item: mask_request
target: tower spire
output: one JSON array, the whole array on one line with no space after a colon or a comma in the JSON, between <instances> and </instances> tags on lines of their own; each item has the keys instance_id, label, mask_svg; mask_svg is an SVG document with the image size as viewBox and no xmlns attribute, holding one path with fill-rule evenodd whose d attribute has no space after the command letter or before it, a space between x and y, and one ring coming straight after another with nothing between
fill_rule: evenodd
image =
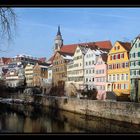
<instances>
[{"instance_id":1,"label":"tower spire","mask_svg":"<svg viewBox=\"0 0 140 140\"><path fill-rule=\"evenodd\" d=\"M63 41L62 36L60 30L60 26L59 24L57 34L55 39L54 46L54 50L55 52L60 50L63 44Z\"/></svg>"},{"instance_id":2,"label":"tower spire","mask_svg":"<svg viewBox=\"0 0 140 140\"><path fill-rule=\"evenodd\" d=\"M60 26L59 24L58 29L57 35L60 35L61 37Z\"/></svg>"}]
</instances>

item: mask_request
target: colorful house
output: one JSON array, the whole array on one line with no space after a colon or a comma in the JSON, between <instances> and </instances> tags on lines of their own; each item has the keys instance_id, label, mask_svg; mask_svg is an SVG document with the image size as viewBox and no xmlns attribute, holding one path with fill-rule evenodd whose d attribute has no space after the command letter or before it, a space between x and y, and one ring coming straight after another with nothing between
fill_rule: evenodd
<instances>
[{"instance_id":1,"label":"colorful house","mask_svg":"<svg viewBox=\"0 0 140 140\"><path fill-rule=\"evenodd\" d=\"M33 69L33 86L42 87L43 87L44 84L48 77L48 65L44 63L45 64L41 63L43 64L36 63L36 64Z\"/></svg>"},{"instance_id":2,"label":"colorful house","mask_svg":"<svg viewBox=\"0 0 140 140\"><path fill-rule=\"evenodd\" d=\"M127 42L116 41L116 42L113 47L108 54L108 58L107 63L108 68L107 72L108 76L107 91L112 91L114 92L116 97L123 95L129 95L130 93L130 78L129 61L129 54L131 47L131 43Z\"/></svg>"},{"instance_id":3,"label":"colorful house","mask_svg":"<svg viewBox=\"0 0 140 140\"><path fill-rule=\"evenodd\" d=\"M68 63L67 68L67 84L74 84L77 89L79 90L84 88L84 56L86 53L88 49L86 47L82 46L77 46L76 50L73 57L73 60Z\"/></svg>"},{"instance_id":4,"label":"colorful house","mask_svg":"<svg viewBox=\"0 0 140 140\"><path fill-rule=\"evenodd\" d=\"M34 65L29 63L28 63L25 68L25 73L26 83L27 87L33 87L34 86L33 83L33 79L34 71L33 73Z\"/></svg>"},{"instance_id":5,"label":"colorful house","mask_svg":"<svg viewBox=\"0 0 140 140\"><path fill-rule=\"evenodd\" d=\"M132 42L131 45L132 47L130 51L130 74L131 90L131 96L130 96L132 101L134 101L136 97L136 94L134 93L135 83L135 79L140 79L140 36L136 37Z\"/></svg>"},{"instance_id":6,"label":"colorful house","mask_svg":"<svg viewBox=\"0 0 140 140\"><path fill-rule=\"evenodd\" d=\"M67 64L72 58L70 53L66 53L58 51L57 51L54 56L53 61L53 68L52 75L53 81L52 81L54 86L60 86L58 87L62 86L63 87L65 83L65 82L67 79Z\"/></svg>"},{"instance_id":7,"label":"colorful house","mask_svg":"<svg viewBox=\"0 0 140 140\"><path fill-rule=\"evenodd\" d=\"M97 61L95 67L95 85L98 91L97 98L97 99L101 100L105 100L106 98L106 89L107 73L107 53L103 53L99 55L97 59Z\"/></svg>"}]
</instances>

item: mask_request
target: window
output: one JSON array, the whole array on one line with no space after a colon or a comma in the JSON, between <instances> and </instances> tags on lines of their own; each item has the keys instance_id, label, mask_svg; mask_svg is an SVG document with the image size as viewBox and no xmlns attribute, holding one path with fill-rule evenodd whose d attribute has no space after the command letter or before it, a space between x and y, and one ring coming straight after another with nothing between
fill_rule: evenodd
<instances>
[{"instance_id":1,"label":"window","mask_svg":"<svg viewBox=\"0 0 140 140\"><path fill-rule=\"evenodd\" d=\"M94 60L92 60L92 64L94 64Z\"/></svg>"},{"instance_id":2,"label":"window","mask_svg":"<svg viewBox=\"0 0 140 140\"><path fill-rule=\"evenodd\" d=\"M108 69L112 69L112 65L108 65Z\"/></svg>"},{"instance_id":3,"label":"window","mask_svg":"<svg viewBox=\"0 0 140 140\"><path fill-rule=\"evenodd\" d=\"M109 75L109 81L111 81L111 75Z\"/></svg>"},{"instance_id":4,"label":"window","mask_svg":"<svg viewBox=\"0 0 140 140\"><path fill-rule=\"evenodd\" d=\"M88 74L88 70L86 70L86 74Z\"/></svg>"},{"instance_id":5,"label":"window","mask_svg":"<svg viewBox=\"0 0 140 140\"><path fill-rule=\"evenodd\" d=\"M89 61L89 65L91 65L91 61Z\"/></svg>"},{"instance_id":6,"label":"window","mask_svg":"<svg viewBox=\"0 0 140 140\"><path fill-rule=\"evenodd\" d=\"M138 57L138 53L135 53L135 57Z\"/></svg>"},{"instance_id":7,"label":"window","mask_svg":"<svg viewBox=\"0 0 140 140\"><path fill-rule=\"evenodd\" d=\"M121 89L124 89L124 84L121 84Z\"/></svg>"},{"instance_id":8,"label":"window","mask_svg":"<svg viewBox=\"0 0 140 140\"><path fill-rule=\"evenodd\" d=\"M140 60L138 63L139 67L140 65Z\"/></svg>"},{"instance_id":9,"label":"window","mask_svg":"<svg viewBox=\"0 0 140 140\"><path fill-rule=\"evenodd\" d=\"M86 67L88 65L87 61L86 63Z\"/></svg>"},{"instance_id":10,"label":"window","mask_svg":"<svg viewBox=\"0 0 140 140\"><path fill-rule=\"evenodd\" d=\"M131 59L131 54L129 55L130 57Z\"/></svg>"},{"instance_id":11,"label":"window","mask_svg":"<svg viewBox=\"0 0 140 140\"><path fill-rule=\"evenodd\" d=\"M126 80L128 80L128 74L126 74Z\"/></svg>"},{"instance_id":12,"label":"window","mask_svg":"<svg viewBox=\"0 0 140 140\"><path fill-rule=\"evenodd\" d=\"M98 74L98 70L96 70L96 74Z\"/></svg>"},{"instance_id":13,"label":"window","mask_svg":"<svg viewBox=\"0 0 140 140\"><path fill-rule=\"evenodd\" d=\"M113 81L117 80L115 79L115 75L113 75Z\"/></svg>"},{"instance_id":14,"label":"window","mask_svg":"<svg viewBox=\"0 0 140 140\"><path fill-rule=\"evenodd\" d=\"M89 77L89 82L91 82L91 79Z\"/></svg>"},{"instance_id":15,"label":"window","mask_svg":"<svg viewBox=\"0 0 140 140\"><path fill-rule=\"evenodd\" d=\"M138 57L140 57L140 52L138 52Z\"/></svg>"},{"instance_id":16,"label":"window","mask_svg":"<svg viewBox=\"0 0 140 140\"><path fill-rule=\"evenodd\" d=\"M130 71L130 75L132 75L133 74L131 69Z\"/></svg>"},{"instance_id":17,"label":"window","mask_svg":"<svg viewBox=\"0 0 140 140\"><path fill-rule=\"evenodd\" d=\"M122 68L125 68L125 63L122 63Z\"/></svg>"},{"instance_id":18,"label":"window","mask_svg":"<svg viewBox=\"0 0 140 140\"><path fill-rule=\"evenodd\" d=\"M121 75L121 80L124 80L124 74Z\"/></svg>"},{"instance_id":19,"label":"window","mask_svg":"<svg viewBox=\"0 0 140 140\"><path fill-rule=\"evenodd\" d=\"M136 75L136 71L134 69L133 74Z\"/></svg>"},{"instance_id":20,"label":"window","mask_svg":"<svg viewBox=\"0 0 140 140\"><path fill-rule=\"evenodd\" d=\"M98 82L98 78L96 78L96 82Z\"/></svg>"},{"instance_id":21,"label":"window","mask_svg":"<svg viewBox=\"0 0 140 140\"><path fill-rule=\"evenodd\" d=\"M94 74L94 70L93 68L93 72Z\"/></svg>"},{"instance_id":22,"label":"window","mask_svg":"<svg viewBox=\"0 0 140 140\"><path fill-rule=\"evenodd\" d=\"M135 45L135 48L137 48L137 42Z\"/></svg>"},{"instance_id":23,"label":"window","mask_svg":"<svg viewBox=\"0 0 140 140\"><path fill-rule=\"evenodd\" d=\"M133 58L135 58L135 53L133 53Z\"/></svg>"},{"instance_id":24,"label":"window","mask_svg":"<svg viewBox=\"0 0 140 140\"><path fill-rule=\"evenodd\" d=\"M117 78L118 82L120 79L119 78L119 74L117 74Z\"/></svg>"},{"instance_id":25,"label":"window","mask_svg":"<svg viewBox=\"0 0 140 140\"><path fill-rule=\"evenodd\" d=\"M104 70L102 70L102 74L104 74Z\"/></svg>"},{"instance_id":26,"label":"window","mask_svg":"<svg viewBox=\"0 0 140 140\"><path fill-rule=\"evenodd\" d=\"M112 54L110 57L110 60L112 60Z\"/></svg>"},{"instance_id":27,"label":"window","mask_svg":"<svg viewBox=\"0 0 140 140\"><path fill-rule=\"evenodd\" d=\"M91 70L89 70L90 75L91 74Z\"/></svg>"},{"instance_id":28,"label":"window","mask_svg":"<svg viewBox=\"0 0 140 140\"><path fill-rule=\"evenodd\" d=\"M131 66L134 66L134 62L131 62Z\"/></svg>"},{"instance_id":29,"label":"window","mask_svg":"<svg viewBox=\"0 0 140 140\"><path fill-rule=\"evenodd\" d=\"M114 88L115 90L116 86L114 83Z\"/></svg>"},{"instance_id":30,"label":"window","mask_svg":"<svg viewBox=\"0 0 140 140\"><path fill-rule=\"evenodd\" d=\"M93 83L94 82L94 78L92 78Z\"/></svg>"},{"instance_id":31,"label":"window","mask_svg":"<svg viewBox=\"0 0 140 140\"><path fill-rule=\"evenodd\" d=\"M118 64L118 68L122 67L120 66L122 65Z\"/></svg>"},{"instance_id":32,"label":"window","mask_svg":"<svg viewBox=\"0 0 140 140\"><path fill-rule=\"evenodd\" d=\"M127 85L126 83L125 88L128 89L128 84Z\"/></svg>"},{"instance_id":33,"label":"window","mask_svg":"<svg viewBox=\"0 0 140 140\"><path fill-rule=\"evenodd\" d=\"M124 66L129 67L129 62L126 62L126 65Z\"/></svg>"},{"instance_id":34,"label":"window","mask_svg":"<svg viewBox=\"0 0 140 140\"><path fill-rule=\"evenodd\" d=\"M124 54L121 54L121 58L124 58Z\"/></svg>"},{"instance_id":35,"label":"window","mask_svg":"<svg viewBox=\"0 0 140 140\"><path fill-rule=\"evenodd\" d=\"M120 54L118 54L118 59L120 59Z\"/></svg>"},{"instance_id":36,"label":"window","mask_svg":"<svg viewBox=\"0 0 140 140\"><path fill-rule=\"evenodd\" d=\"M139 64L139 61L136 61L136 66L140 65Z\"/></svg>"}]
</instances>

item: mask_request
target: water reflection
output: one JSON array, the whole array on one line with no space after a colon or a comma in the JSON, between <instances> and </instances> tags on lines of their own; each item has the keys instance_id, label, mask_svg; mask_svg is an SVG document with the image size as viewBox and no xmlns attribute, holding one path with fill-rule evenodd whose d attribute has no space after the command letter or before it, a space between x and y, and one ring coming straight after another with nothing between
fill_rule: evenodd
<instances>
[{"instance_id":1,"label":"water reflection","mask_svg":"<svg viewBox=\"0 0 140 140\"><path fill-rule=\"evenodd\" d=\"M39 106L33 107L34 106L16 105L10 105L0 104L0 133L70 133L121 133L139 133L140 131L140 126L138 125L132 125L128 123L124 123L110 120L103 119L95 117L86 117L83 115L79 115L72 113L64 111L60 111L52 109L50 109L46 107Z\"/></svg>"}]
</instances>

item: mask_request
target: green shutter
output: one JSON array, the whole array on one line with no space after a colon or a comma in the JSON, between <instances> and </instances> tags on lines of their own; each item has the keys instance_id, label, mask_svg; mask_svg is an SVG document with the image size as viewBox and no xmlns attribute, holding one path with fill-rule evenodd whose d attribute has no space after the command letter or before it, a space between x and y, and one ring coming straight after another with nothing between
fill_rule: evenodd
<instances>
[{"instance_id":1,"label":"green shutter","mask_svg":"<svg viewBox=\"0 0 140 140\"><path fill-rule=\"evenodd\" d=\"M140 52L138 52L138 57L140 57Z\"/></svg>"}]
</instances>

